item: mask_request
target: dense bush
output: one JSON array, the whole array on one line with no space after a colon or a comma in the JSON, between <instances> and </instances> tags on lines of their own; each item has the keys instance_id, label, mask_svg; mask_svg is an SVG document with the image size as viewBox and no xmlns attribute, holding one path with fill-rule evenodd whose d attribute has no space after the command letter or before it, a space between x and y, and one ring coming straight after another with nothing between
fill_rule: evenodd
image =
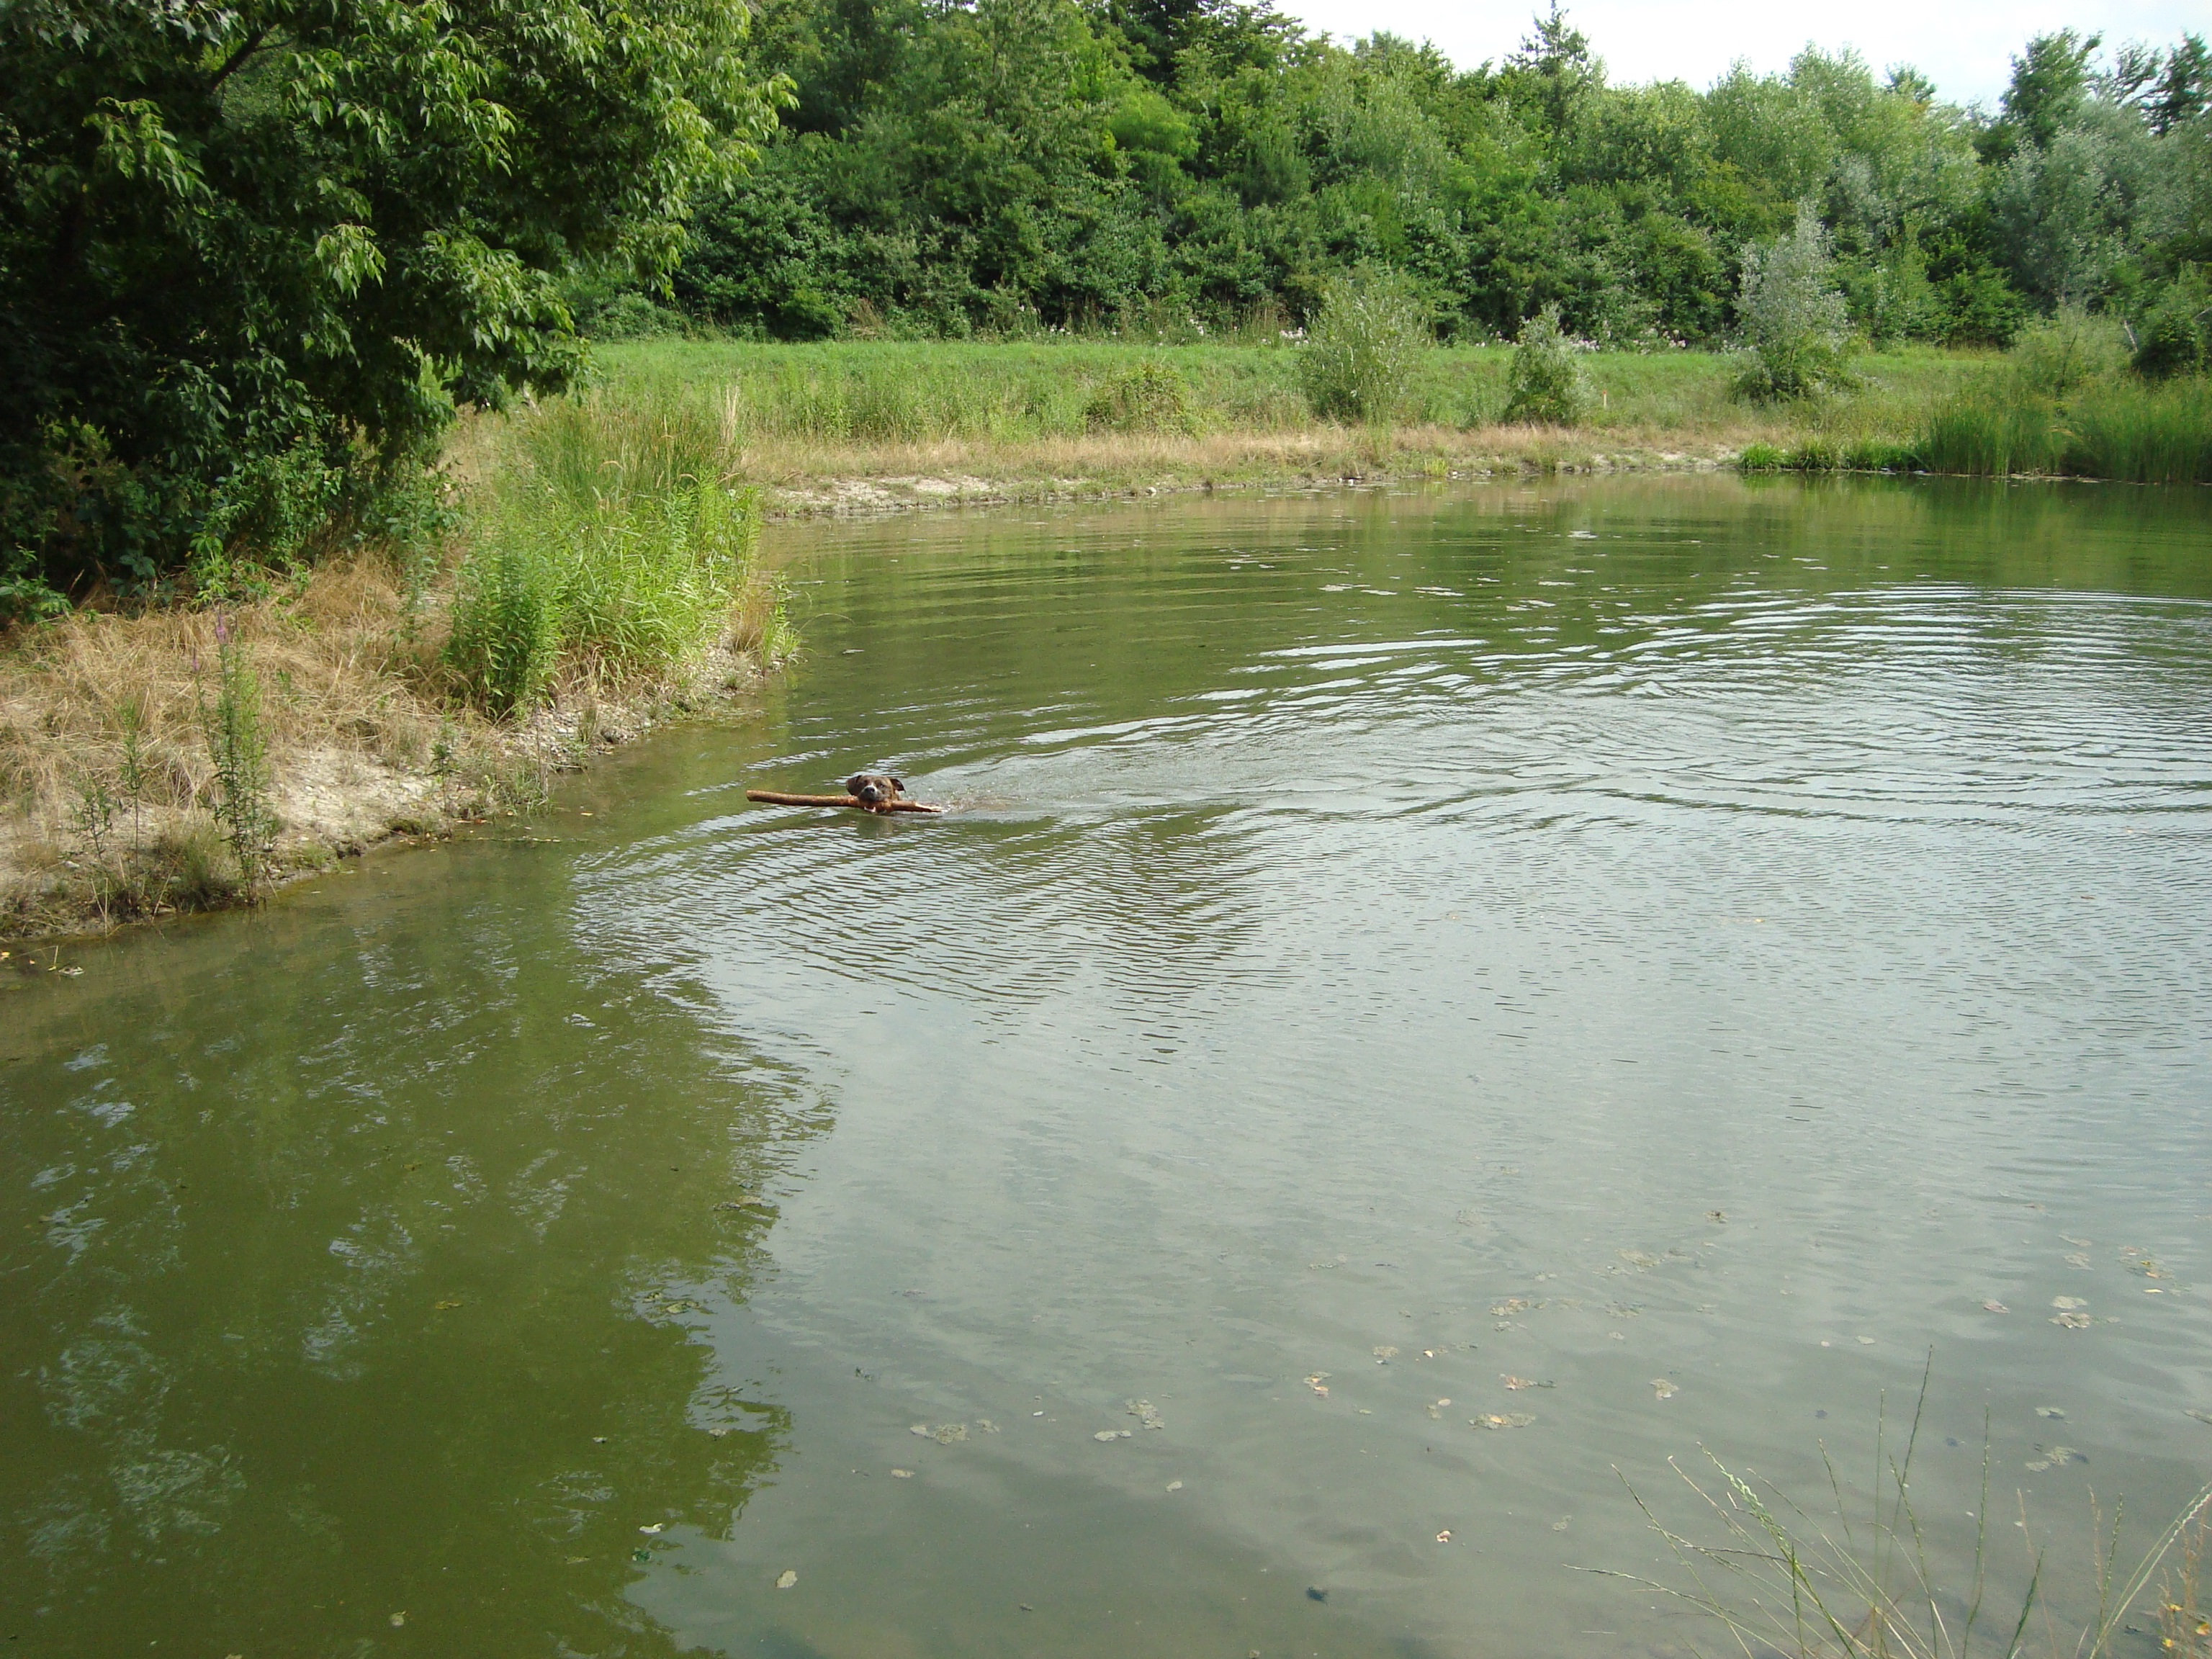
<instances>
[{"instance_id":1,"label":"dense bush","mask_svg":"<svg viewBox=\"0 0 2212 1659\"><path fill-rule=\"evenodd\" d=\"M380 0L26 0L0 9L0 592L155 585L185 562L254 544L297 553L335 505L364 499L361 484L416 465L459 402L498 404L513 386L558 386L579 362L561 279L581 258L652 281L674 264L693 198L737 176L773 118L768 93L743 71L744 9L714 0L676 0L639 9L602 0L455 0L398 7Z\"/></svg>"},{"instance_id":2,"label":"dense bush","mask_svg":"<svg viewBox=\"0 0 2212 1659\"><path fill-rule=\"evenodd\" d=\"M1188 384L1174 368L1148 360L1108 379L1085 406L1085 419L1090 428L1133 433L1191 434L1196 428Z\"/></svg>"},{"instance_id":3,"label":"dense bush","mask_svg":"<svg viewBox=\"0 0 2212 1659\"><path fill-rule=\"evenodd\" d=\"M2185 268L2152 296L2136 321L2136 366L2147 375L2160 377L2212 369L2212 282L2201 264Z\"/></svg>"},{"instance_id":4,"label":"dense bush","mask_svg":"<svg viewBox=\"0 0 2212 1659\"><path fill-rule=\"evenodd\" d=\"M1365 269L1332 281L1324 288L1297 358L1297 380L1314 413L1326 419L1382 422L1395 417L1405 400L1423 354L1433 347L1434 338L1425 308L1405 282L1389 273Z\"/></svg>"},{"instance_id":5,"label":"dense bush","mask_svg":"<svg viewBox=\"0 0 2212 1659\"><path fill-rule=\"evenodd\" d=\"M2018 337L2007 360L2014 382L2027 396L2065 401L2086 385L2107 380L2129 365L2130 353L2125 330L2117 319L2090 315L2075 307L2065 307L2051 318L2027 326Z\"/></svg>"},{"instance_id":6,"label":"dense bush","mask_svg":"<svg viewBox=\"0 0 2212 1659\"><path fill-rule=\"evenodd\" d=\"M1577 343L1563 331L1557 305L1548 305L1522 327L1511 366L1509 395L1501 419L1507 422L1573 427L1586 416L1595 398Z\"/></svg>"}]
</instances>

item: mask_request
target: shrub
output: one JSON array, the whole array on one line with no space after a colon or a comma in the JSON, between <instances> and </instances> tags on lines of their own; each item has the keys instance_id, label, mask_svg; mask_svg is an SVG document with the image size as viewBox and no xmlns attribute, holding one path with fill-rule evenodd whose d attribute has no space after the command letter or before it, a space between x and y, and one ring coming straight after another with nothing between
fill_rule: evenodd
<instances>
[{"instance_id":1,"label":"shrub","mask_svg":"<svg viewBox=\"0 0 2212 1659\"><path fill-rule=\"evenodd\" d=\"M2157 295L2137 321L2135 365L2146 376L2162 377L2212 368L2212 285L2203 266L2191 266Z\"/></svg>"},{"instance_id":2,"label":"shrub","mask_svg":"<svg viewBox=\"0 0 2212 1659\"><path fill-rule=\"evenodd\" d=\"M1795 398L1850 384L1846 364L1850 334L1846 301L1836 285L1828 235L1810 203L1801 204L1793 231L1772 242L1746 250L1738 306L1744 337L1755 358L1738 385L1743 395L1762 399Z\"/></svg>"},{"instance_id":3,"label":"shrub","mask_svg":"<svg viewBox=\"0 0 2212 1659\"><path fill-rule=\"evenodd\" d=\"M204 594L220 598L230 589L240 565L284 571L307 562L316 540L330 529L333 514L346 491L347 471L332 462L323 446L301 438L284 449L249 459L215 489L212 503L191 542L192 582Z\"/></svg>"},{"instance_id":4,"label":"shrub","mask_svg":"<svg viewBox=\"0 0 2212 1659\"><path fill-rule=\"evenodd\" d=\"M2125 367L2130 354L2123 327L2116 319L2091 316L2079 307L2069 307L2023 329L2008 356L2008 363L2021 388L2032 395L2064 402L2087 384L2110 378Z\"/></svg>"},{"instance_id":5,"label":"shrub","mask_svg":"<svg viewBox=\"0 0 2212 1659\"><path fill-rule=\"evenodd\" d=\"M1091 429L1133 433L1164 433L1190 435L1197 429L1188 385L1182 374L1171 367L1147 360L1107 380L1085 408L1085 421Z\"/></svg>"},{"instance_id":6,"label":"shrub","mask_svg":"<svg viewBox=\"0 0 2212 1659\"><path fill-rule=\"evenodd\" d=\"M1376 422L1387 421L1402 405L1422 356L1434 345L1427 310L1401 280L1389 273L1364 270L1328 283L1297 357L1297 380L1314 412L1323 418Z\"/></svg>"},{"instance_id":7,"label":"shrub","mask_svg":"<svg viewBox=\"0 0 2212 1659\"><path fill-rule=\"evenodd\" d=\"M1575 343L1562 331L1559 306L1550 303L1523 325L1511 364L1509 397L1502 418L1508 422L1573 426L1587 416L1594 393Z\"/></svg>"}]
</instances>

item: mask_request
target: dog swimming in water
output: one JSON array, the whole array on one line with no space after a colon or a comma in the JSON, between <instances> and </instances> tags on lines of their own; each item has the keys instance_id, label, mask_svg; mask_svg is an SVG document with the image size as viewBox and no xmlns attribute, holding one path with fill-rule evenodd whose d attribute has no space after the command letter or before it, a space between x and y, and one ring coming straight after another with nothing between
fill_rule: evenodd
<instances>
[{"instance_id":1,"label":"dog swimming in water","mask_svg":"<svg viewBox=\"0 0 2212 1659\"><path fill-rule=\"evenodd\" d=\"M845 781L845 789L863 806L878 811L886 810L891 804L905 799L903 781L891 775L855 774Z\"/></svg>"}]
</instances>

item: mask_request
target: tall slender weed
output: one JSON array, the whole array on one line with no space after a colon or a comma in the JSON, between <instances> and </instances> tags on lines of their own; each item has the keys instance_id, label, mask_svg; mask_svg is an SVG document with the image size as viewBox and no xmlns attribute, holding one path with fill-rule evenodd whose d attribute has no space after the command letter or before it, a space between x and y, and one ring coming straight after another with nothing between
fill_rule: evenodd
<instances>
[{"instance_id":1,"label":"tall slender weed","mask_svg":"<svg viewBox=\"0 0 2212 1659\"><path fill-rule=\"evenodd\" d=\"M277 826L272 809L268 738L259 678L246 660L223 618L217 617L218 654L215 696L211 706L202 691L201 718L213 764L211 812L222 830L248 895L258 891L267 870L270 846Z\"/></svg>"},{"instance_id":2,"label":"tall slender weed","mask_svg":"<svg viewBox=\"0 0 2212 1659\"><path fill-rule=\"evenodd\" d=\"M1814 1518L1770 1483L1756 1483L1705 1449L1712 1476L1704 1480L1668 1461L1718 1528L1718 1541L1701 1541L1668 1526L1632 1484L1629 1495L1686 1574L1689 1588L1602 1569L1599 1576L1620 1577L1706 1614L1723 1627L1746 1657L1779 1653L1798 1659L1972 1659L1989 1591L1990 1453L1986 1414L1972 1569L1964 1585L1948 1583L1931 1559L1928 1536L1912 1495L1911 1471L1933 1378L1930 1360L1901 1449L1892 1449L1885 1410L1877 1415L1871 1500L1856 1525L1842 1477L1823 1446L1821 1453L1834 1504L1833 1518ZM2119 1572L2120 1512L2116 1505L2109 1528L2092 1499L2095 1617L2063 1632L2043 1594L2045 1553L2033 1541L2023 1498L2019 1521L2028 1553L2016 1611L1984 1647L1995 1659L2021 1659L2039 1613L2050 1659L2107 1659L2126 1619L2178 1542L2184 1540L2187 1605L2167 1594L2162 1620L2195 1619L2195 1571L2212 1501L2209 1485L2182 1510L2124 1577Z\"/></svg>"}]
</instances>

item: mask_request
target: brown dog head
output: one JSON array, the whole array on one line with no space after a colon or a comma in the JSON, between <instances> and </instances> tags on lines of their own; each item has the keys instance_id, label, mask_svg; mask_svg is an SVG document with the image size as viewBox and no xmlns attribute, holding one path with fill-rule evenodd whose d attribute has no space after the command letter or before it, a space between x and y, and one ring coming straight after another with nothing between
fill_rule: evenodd
<instances>
[{"instance_id":1,"label":"brown dog head","mask_svg":"<svg viewBox=\"0 0 2212 1659\"><path fill-rule=\"evenodd\" d=\"M879 809L903 798L903 781L891 775L855 774L844 781L847 792L857 799L862 805Z\"/></svg>"}]
</instances>

